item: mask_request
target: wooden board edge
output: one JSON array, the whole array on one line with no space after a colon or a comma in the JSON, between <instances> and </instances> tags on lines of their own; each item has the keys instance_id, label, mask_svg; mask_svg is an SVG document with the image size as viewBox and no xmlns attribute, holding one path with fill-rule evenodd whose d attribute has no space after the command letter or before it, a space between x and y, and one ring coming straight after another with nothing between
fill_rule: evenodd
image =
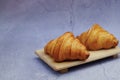
<instances>
[{"instance_id":1,"label":"wooden board edge","mask_svg":"<svg viewBox=\"0 0 120 80\"><path fill-rule=\"evenodd\" d=\"M58 69L58 67L56 66L54 66L49 63L39 55L39 52L43 50L44 49L39 49L41 50L36 50L35 53L39 58L43 61L54 70L57 71L61 70L63 69Z\"/></svg>"},{"instance_id":2,"label":"wooden board edge","mask_svg":"<svg viewBox=\"0 0 120 80\"><path fill-rule=\"evenodd\" d=\"M94 60L82 63L83 64L79 63L81 64L77 64L69 67L61 67L63 68L55 66L54 66L47 62L46 60L42 59L43 58L39 55L40 51L43 51L43 49L39 49L41 50L37 50L36 49L35 54L41 58L41 60L42 60L49 66L54 70L57 71L63 71L61 70L65 71L65 69L67 69L71 67L73 67L79 65L86 64L87 63L97 61L95 60ZM108 57L104 57L96 60L98 60L102 59L112 56L115 58L117 54L117 57L120 52L119 51L115 53L115 54L107 56ZM120 49L119 46L118 48Z\"/></svg>"}]
</instances>

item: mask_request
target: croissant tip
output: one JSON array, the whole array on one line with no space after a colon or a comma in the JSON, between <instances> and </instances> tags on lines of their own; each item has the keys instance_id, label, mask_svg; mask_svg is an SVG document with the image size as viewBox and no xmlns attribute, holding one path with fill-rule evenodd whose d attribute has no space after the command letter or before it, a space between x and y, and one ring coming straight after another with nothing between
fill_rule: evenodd
<instances>
[{"instance_id":1,"label":"croissant tip","mask_svg":"<svg viewBox=\"0 0 120 80\"><path fill-rule=\"evenodd\" d=\"M87 58L91 55L89 54L87 54L86 57Z\"/></svg>"},{"instance_id":2,"label":"croissant tip","mask_svg":"<svg viewBox=\"0 0 120 80\"><path fill-rule=\"evenodd\" d=\"M93 27L98 28L96 27L103 28L98 24L97 23L93 24L92 28Z\"/></svg>"},{"instance_id":3,"label":"croissant tip","mask_svg":"<svg viewBox=\"0 0 120 80\"><path fill-rule=\"evenodd\" d=\"M69 31L68 31L65 33L73 33Z\"/></svg>"},{"instance_id":4,"label":"croissant tip","mask_svg":"<svg viewBox=\"0 0 120 80\"><path fill-rule=\"evenodd\" d=\"M118 40L114 40L114 45L117 46L119 42Z\"/></svg>"},{"instance_id":5,"label":"croissant tip","mask_svg":"<svg viewBox=\"0 0 120 80\"><path fill-rule=\"evenodd\" d=\"M88 59L90 55L88 52L84 57L84 58L81 59L81 61L84 61Z\"/></svg>"},{"instance_id":6,"label":"croissant tip","mask_svg":"<svg viewBox=\"0 0 120 80\"><path fill-rule=\"evenodd\" d=\"M100 24L96 23L92 25L96 25L96 26Z\"/></svg>"},{"instance_id":7,"label":"croissant tip","mask_svg":"<svg viewBox=\"0 0 120 80\"><path fill-rule=\"evenodd\" d=\"M85 59L83 60L87 60L89 58L90 54L86 54Z\"/></svg>"}]
</instances>

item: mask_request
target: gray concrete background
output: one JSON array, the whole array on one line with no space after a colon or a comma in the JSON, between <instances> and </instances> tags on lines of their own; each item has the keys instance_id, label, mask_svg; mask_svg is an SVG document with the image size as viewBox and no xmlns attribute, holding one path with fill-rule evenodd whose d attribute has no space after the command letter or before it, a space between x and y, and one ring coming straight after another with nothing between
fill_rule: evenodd
<instances>
[{"instance_id":1,"label":"gray concrete background","mask_svg":"<svg viewBox=\"0 0 120 80\"><path fill-rule=\"evenodd\" d=\"M115 80L119 80L120 76L119 77L120 71L120 63L119 65L120 58L114 59L109 58L98 61L84 65L76 67L70 69L70 72L69 72L65 74L60 74L54 71L36 56L34 53L35 50L43 48L46 43L50 40L55 38L67 31L71 31L76 35L78 35L84 31L85 31L95 23L99 24L107 30L112 33L120 40L120 35L119 37L120 31L119 32L120 26L120 0L0 0L0 80L76 80L80 79L83 80Z\"/></svg>"}]
</instances>

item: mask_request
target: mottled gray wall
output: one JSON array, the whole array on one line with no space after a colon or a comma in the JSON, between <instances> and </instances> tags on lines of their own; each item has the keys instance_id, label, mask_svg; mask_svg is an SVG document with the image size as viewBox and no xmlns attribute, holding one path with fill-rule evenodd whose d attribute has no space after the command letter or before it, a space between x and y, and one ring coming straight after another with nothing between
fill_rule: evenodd
<instances>
[{"instance_id":1,"label":"mottled gray wall","mask_svg":"<svg viewBox=\"0 0 120 80\"><path fill-rule=\"evenodd\" d=\"M109 27L108 29L112 29L110 27L114 27L119 28L116 26L119 26L120 16L119 17L120 12L119 3L120 5L120 0L1 0L0 3L0 10L1 18L2 18L0 22L2 24L6 23L11 24L12 27L12 22L13 24L16 20L18 24L25 22L24 23L31 26L38 26L42 27L40 29L46 28L51 29L58 29L58 26L61 30L62 28L66 28L69 30L71 30L73 26L73 31L84 29L84 28L81 27L89 27L94 23L98 23L102 25L104 27Z\"/></svg>"}]
</instances>

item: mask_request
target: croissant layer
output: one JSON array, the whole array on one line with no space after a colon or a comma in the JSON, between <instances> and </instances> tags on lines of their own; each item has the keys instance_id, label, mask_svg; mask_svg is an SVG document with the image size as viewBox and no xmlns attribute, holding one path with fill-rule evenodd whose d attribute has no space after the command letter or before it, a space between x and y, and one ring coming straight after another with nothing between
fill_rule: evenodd
<instances>
[{"instance_id":1,"label":"croissant layer","mask_svg":"<svg viewBox=\"0 0 120 80\"><path fill-rule=\"evenodd\" d=\"M52 57L53 57L54 60L59 62L67 60L78 60L76 59L81 60L86 60L89 56L89 54L85 46L82 44L80 42L77 38L75 38L72 32L67 32L65 33L59 37L55 39L50 41L51 42L48 42L44 48L45 53L46 53Z\"/></svg>"}]
</instances>

